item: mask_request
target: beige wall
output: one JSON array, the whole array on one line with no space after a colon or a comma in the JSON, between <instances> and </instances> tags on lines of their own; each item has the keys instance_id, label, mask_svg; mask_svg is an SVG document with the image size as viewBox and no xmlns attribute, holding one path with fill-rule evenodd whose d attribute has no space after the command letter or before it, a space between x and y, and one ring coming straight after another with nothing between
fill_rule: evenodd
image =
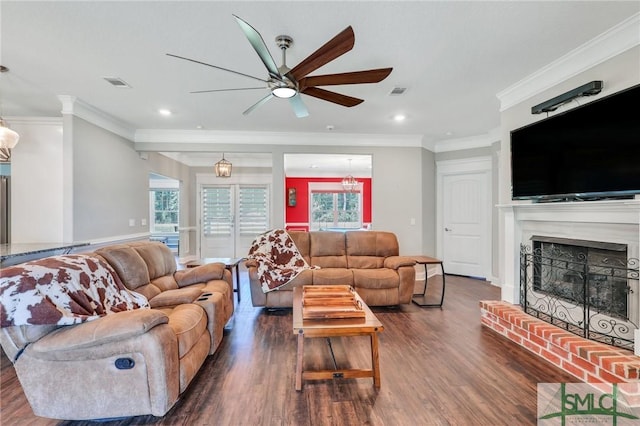
<instances>
[{"instance_id":1,"label":"beige wall","mask_svg":"<svg viewBox=\"0 0 640 426\"><path fill-rule=\"evenodd\" d=\"M578 74L546 90L540 92L528 99L503 111L501 115L501 138L504 142L500 154L500 159L498 200L499 204L530 203L530 201L512 201L511 197L510 142L510 132L525 125L544 119L546 114L535 115L531 113L531 107L588 82L595 80L602 80L604 87L601 93L597 95L580 99L576 102L570 103L549 114L550 116L567 111L579 105L594 101L640 83L640 45L628 50ZM511 278L504 276L504 266L502 261L504 257L504 227L502 216L499 222L499 231L498 240L500 244L498 254L500 279L503 283Z\"/></svg>"},{"instance_id":2,"label":"beige wall","mask_svg":"<svg viewBox=\"0 0 640 426\"><path fill-rule=\"evenodd\" d=\"M316 153L367 154L372 156L373 166L372 194L373 228L377 230L387 230L397 234L403 254L435 253L435 238L434 234L435 220L435 169L433 153L418 147L397 147L328 146L314 145L301 146L281 145L248 145L215 145L216 151L241 152L263 152L271 153L273 167L267 172L271 173L272 203L271 226L276 227L284 227L284 153ZM192 185L190 191L193 201L191 205L195 210L196 198L195 173L211 173L210 168L192 168L190 172ZM162 144L145 144L143 148L163 150ZM255 174L255 170L243 170L234 168L234 174L248 173ZM197 212L190 212L190 223L195 224ZM211 147L191 147L194 151L211 149Z\"/></svg>"},{"instance_id":3,"label":"beige wall","mask_svg":"<svg viewBox=\"0 0 640 426\"><path fill-rule=\"evenodd\" d=\"M20 141L12 151L11 166L12 193L11 198L11 239L13 243L60 242L64 240L62 224L63 212L62 119L40 119L11 123L13 129L20 133Z\"/></svg>"},{"instance_id":4,"label":"beige wall","mask_svg":"<svg viewBox=\"0 0 640 426\"><path fill-rule=\"evenodd\" d=\"M556 111L549 114L550 116L567 111L579 105L583 105L640 83L640 46L636 46L608 60L556 85L549 89L539 93L529 99L503 111L501 115L501 138L505 143L501 153L500 184L499 203L512 203L510 189L511 174L510 167L510 132L521 127L545 119L547 114L540 114L536 115L531 113L531 107L568 91L593 80L602 80L604 87L600 94L589 97L584 97L561 107Z\"/></svg>"},{"instance_id":5,"label":"beige wall","mask_svg":"<svg viewBox=\"0 0 640 426\"><path fill-rule=\"evenodd\" d=\"M98 239L112 238L148 232L148 224L142 227L140 219L149 217L148 185L148 168L146 163L133 148L132 142L79 118L73 117L73 241L92 241ZM134 227L129 225L131 218L135 223Z\"/></svg>"}]
</instances>

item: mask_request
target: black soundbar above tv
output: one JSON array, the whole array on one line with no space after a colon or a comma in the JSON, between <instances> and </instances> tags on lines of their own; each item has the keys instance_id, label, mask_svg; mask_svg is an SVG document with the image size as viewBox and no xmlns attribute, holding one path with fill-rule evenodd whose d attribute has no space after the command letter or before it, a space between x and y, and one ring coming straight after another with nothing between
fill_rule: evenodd
<instances>
[{"instance_id":1,"label":"black soundbar above tv","mask_svg":"<svg viewBox=\"0 0 640 426\"><path fill-rule=\"evenodd\" d=\"M524 127L511 131L512 198L546 201L590 200L608 198L632 197L640 191L640 85L633 87Z\"/></svg>"}]
</instances>

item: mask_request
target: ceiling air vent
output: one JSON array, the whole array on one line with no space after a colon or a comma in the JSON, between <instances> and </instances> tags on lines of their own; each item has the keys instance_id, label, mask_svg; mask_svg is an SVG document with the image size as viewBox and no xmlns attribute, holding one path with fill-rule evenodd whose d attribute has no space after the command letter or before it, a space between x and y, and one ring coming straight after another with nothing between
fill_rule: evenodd
<instances>
[{"instance_id":1,"label":"ceiling air vent","mask_svg":"<svg viewBox=\"0 0 640 426\"><path fill-rule=\"evenodd\" d=\"M400 87L395 87L391 90L390 95L393 96L402 95L407 89L408 88Z\"/></svg>"},{"instance_id":2,"label":"ceiling air vent","mask_svg":"<svg viewBox=\"0 0 640 426\"><path fill-rule=\"evenodd\" d=\"M115 87L122 88L131 88L131 86L123 80L119 78L115 77L104 77L105 80Z\"/></svg>"}]
</instances>

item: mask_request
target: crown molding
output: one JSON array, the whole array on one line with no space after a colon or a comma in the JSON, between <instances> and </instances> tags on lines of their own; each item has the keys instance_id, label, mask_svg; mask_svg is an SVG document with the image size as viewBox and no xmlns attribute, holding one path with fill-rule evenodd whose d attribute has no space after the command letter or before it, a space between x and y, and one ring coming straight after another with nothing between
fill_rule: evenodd
<instances>
[{"instance_id":1,"label":"crown molding","mask_svg":"<svg viewBox=\"0 0 640 426\"><path fill-rule=\"evenodd\" d=\"M131 141L134 141L135 131L121 121L110 115L88 104L74 96L64 95L59 95L58 98L62 105L61 113L73 115Z\"/></svg>"},{"instance_id":2,"label":"crown molding","mask_svg":"<svg viewBox=\"0 0 640 426\"><path fill-rule=\"evenodd\" d=\"M21 125L45 125L58 126L62 125L62 117L38 117L16 116L4 116L5 121L10 124Z\"/></svg>"},{"instance_id":3,"label":"crown molding","mask_svg":"<svg viewBox=\"0 0 640 426\"><path fill-rule=\"evenodd\" d=\"M501 112L525 100L589 69L640 44L640 13L636 13L630 17L596 37L502 91L496 95L500 102L500 108Z\"/></svg>"},{"instance_id":4,"label":"crown molding","mask_svg":"<svg viewBox=\"0 0 640 426\"><path fill-rule=\"evenodd\" d=\"M500 141L500 127L493 129L486 134L479 135L463 138L446 140L436 143L433 151L436 153L463 150L477 148L489 147L494 143Z\"/></svg>"},{"instance_id":5,"label":"crown molding","mask_svg":"<svg viewBox=\"0 0 640 426\"><path fill-rule=\"evenodd\" d=\"M352 146L385 147L391 146L398 147L421 147L422 135L390 135L368 134L324 133L251 132L235 131L185 130L172 130L138 129L135 133L135 143L158 143L177 144L200 143L227 145L232 144L267 145L285 145L310 146L314 145L335 146Z\"/></svg>"}]
</instances>

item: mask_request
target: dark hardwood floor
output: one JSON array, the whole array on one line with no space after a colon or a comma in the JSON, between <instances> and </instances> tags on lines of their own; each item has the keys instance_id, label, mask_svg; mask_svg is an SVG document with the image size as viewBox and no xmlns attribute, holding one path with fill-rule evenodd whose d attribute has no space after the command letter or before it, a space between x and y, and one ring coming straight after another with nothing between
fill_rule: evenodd
<instances>
[{"instance_id":1,"label":"dark hardwood floor","mask_svg":"<svg viewBox=\"0 0 640 426\"><path fill-rule=\"evenodd\" d=\"M296 342L292 329L292 310L269 311L251 306L246 274L243 273L243 297L220 349L206 360L200 372L170 412L163 418L148 416L100 423L111 425L165 424L170 425L509 425L532 425L536 423L536 385L540 382L575 382L572 377L480 325L478 300L500 298L499 289L482 281L447 275L447 291L443 309L407 305L396 308L372 308L386 329L380 335L380 363L383 385L376 391L370 379L345 379L305 382L301 393L294 390ZM3 353L1 363L0 424L5 425L82 425L93 422L56 421L33 416L11 364ZM332 338L332 344L339 367L370 368L369 344L366 337ZM305 367L333 368L330 353L325 339L306 339L305 344Z\"/></svg>"}]
</instances>

